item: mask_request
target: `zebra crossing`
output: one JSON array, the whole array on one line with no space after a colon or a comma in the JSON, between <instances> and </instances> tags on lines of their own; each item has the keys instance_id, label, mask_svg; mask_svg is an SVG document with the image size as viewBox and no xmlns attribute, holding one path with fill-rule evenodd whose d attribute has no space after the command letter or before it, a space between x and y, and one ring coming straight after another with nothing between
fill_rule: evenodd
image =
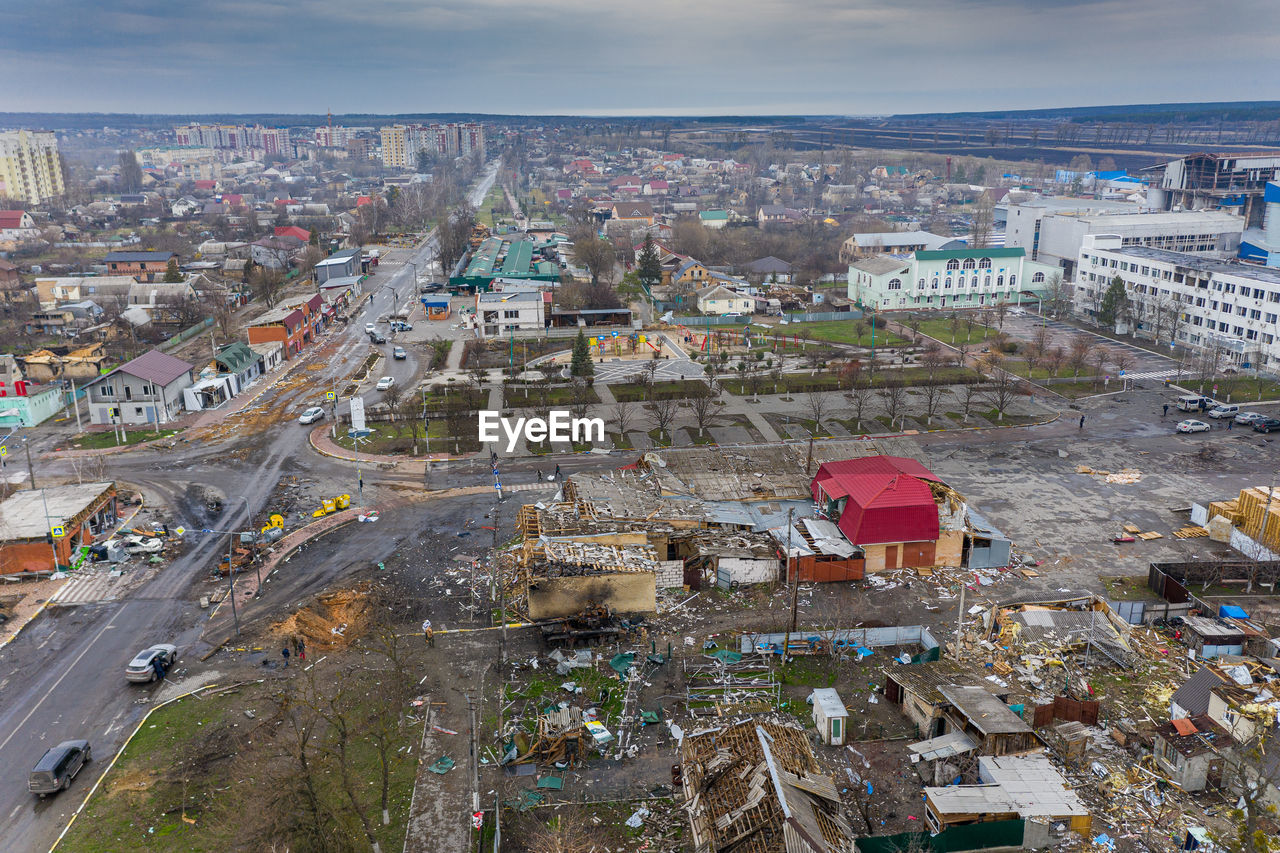
<instances>
[{"instance_id":1,"label":"zebra crossing","mask_svg":"<svg viewBox=\"0 0 1280 853\"><path fill-rule=\"evenodd\" d=\"M105 568L101 570L80 570L57 590L49 599L49 606L67 606L113 600L124 594L129 587L128 576Z\"/></svg>"},{"instance_id":2,"label":"zebra crossing","mask_svg":"<svg viewBox=\"0 0 1280 853\"><path fill-rule=\"evenodd\" d=\"M1175 375L1178 371L1174 369L1161 370L1141 372L1126 372L1122 378L1129 380L1154 379L1164 379Z\"/></svg>"}]
</instances>

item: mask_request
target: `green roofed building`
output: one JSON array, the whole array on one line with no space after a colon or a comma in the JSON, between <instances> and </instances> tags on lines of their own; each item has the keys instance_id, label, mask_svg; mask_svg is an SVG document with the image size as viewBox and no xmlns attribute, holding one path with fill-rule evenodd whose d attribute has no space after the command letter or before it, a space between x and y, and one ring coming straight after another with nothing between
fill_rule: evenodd
<instances>
[{"instance_id":1,"label":"green roofed building","mask_svg":"<svg viewBox=\"0 0 1280 853\"><path fill-rule=\"evenodd\" d=\"M465 265L460 265L460 274L452 276L449 281L450 289L457 291L488 292L495 278L520 279L551 282L559 280L560 270L558 264L536 255L534 251L544 249L525 238L523 234L488 237L465 259Z\"/></svg>"},{"instance_id":2,"label":"green roofed building","mask_svg":"<svg viewBox=\"0 0 1280 853\"><path fill-rule=\"evenodd\" d=\"M1062 273L1057 267L1029 260L1023 248L988 248L984 249L922 250L903 256L881 255L857 260L849 265L848 297L861 307L880 311L932 309L943 310L985 307L1003 303L1035 303L1046 295L1055 274Z\"/></svg>"}]
</instances>

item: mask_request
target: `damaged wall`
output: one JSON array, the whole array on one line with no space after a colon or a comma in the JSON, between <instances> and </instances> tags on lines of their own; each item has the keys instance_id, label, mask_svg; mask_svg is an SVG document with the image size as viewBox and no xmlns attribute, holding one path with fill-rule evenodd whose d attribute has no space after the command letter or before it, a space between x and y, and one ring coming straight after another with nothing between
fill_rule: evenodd
<instances>
[{"instance_id":1,"label":"damaged wall","mask_svg":"<svg viewBox=\"0 0 1280 853\"><path fill-rule=\"evenodd\" d=\"M528 614L531 619L537 620L562 617L576 614L593 605L605 605L620 613L643 613L656 611L656 578L653 572L642 571L556 578L539 578L531 581L528 592Z\"/></svg>"}]
</instances>

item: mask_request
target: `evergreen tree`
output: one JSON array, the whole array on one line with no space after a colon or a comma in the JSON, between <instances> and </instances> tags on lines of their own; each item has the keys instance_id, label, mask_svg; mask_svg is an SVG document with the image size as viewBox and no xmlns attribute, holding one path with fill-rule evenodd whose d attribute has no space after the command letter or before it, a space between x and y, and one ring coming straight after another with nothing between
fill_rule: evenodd
<instances>
[{"instance_id":1,"label":"evergreen tree","mask_svg":"<svg viewBox=\"0 0 1280 853\"><path fill-rule=\"evenodd\" d=\"M167 262L166 271L163 277L163 281L167 283L181 283L184 279L178 267L176 258L171 257Z\"/></svg>"},{"instance_id":2,"label":"evergreen tree","mask_svg":"<svg viewBox=\"0 0 1280 853\"><path fill-rule=\"evenodd\" d=\"M309 236L309 244L313 246L319 246L319 234L317 230L311 228Z\"/></svg>"},{"instance_id":3,"label":"evergreen tree","mask_svg":"<svg viewBox=\"0 0 1280 853\"><path fill-rule=\"evenodd\" d=\"M1113 327L1118 320L1126 319L1128 312L1128 296L1123 279L1117 275L1111 281L1100 303L1098 318L1101 327Z\"/></svg>"},{"instance_id":4,"label":"evergreen tree","mask_svg":"<svg viewBox=\"0 0 1280 853\"><path fill-rule=\"evenodd\" d=\"M594 367L585 335L580 328L573 346L571 364L571 376L584 378L594 376Z\"/></svg>"},{"instance_id":5,"label":"evergreen tree","mask_svg":"<svg viewBox=\"0 0 1280 853\"><path fill-rule=\"evenodd\" d=\"M637 272L640 282L647 288L651 289L660 283L662 274L661 262L651 234L646 233L641 250L637 259Z\"/></svg>"}]
</instances>

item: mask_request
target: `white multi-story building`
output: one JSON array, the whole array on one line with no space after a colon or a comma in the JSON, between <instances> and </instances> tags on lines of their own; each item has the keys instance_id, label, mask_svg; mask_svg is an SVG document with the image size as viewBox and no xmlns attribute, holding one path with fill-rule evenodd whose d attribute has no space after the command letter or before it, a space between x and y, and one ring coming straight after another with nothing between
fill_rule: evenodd
<instances>
[{"instance_id":1,"label":"white multi-story building","mask_svg":"<svg viewBox=\"0 0 1280 853\"><path fill-rule=\"evenodd\" d=\"M322 147L343 148L352 140L358 138L361 134L374 133L375 127L355 127L322 125L315 128L314 135L314 141L316 145Z\"/></svg>"},{"instance_id":2,"label":"white multi-story building","mask_svg":"<svg viewBox=\"0 0 1280 853\"><path fill-rule=\"evenodd\" d=\"M1086 235L1105 234L1121 236L1124 246L1141 246L1222 257L1235 254L1239 246L1245 220L1226 211L1208 210L1173 212L1129 213L1054 211L1042 205L1009 205L1007 218L1005 246L1024 248L1032 260L1061 267L1066 278L1072 281L1076 262Z\"/></svg>"},{"instance_id":3,"label":"white multi-story building","mask_svg":"<svg viewBox=\"0 0 1280 853\"><path fill-rule=\"evenodd\" d=\"M476 318L482 337L502 336L510 331L542 331L545 327L545 298L541 291L520 290L507 292L477 293L476 298Z\"/></svg>"},{"instance_id":4,"label":"white multi-story building","mask_svg":"<svg viewBox=\"0 0 1280 853\"><path fill-rule=\"evenodd\" d=\"M1077 312L1086 317L1097 317L1106 290L1117 276L1124 282L1130 305L1129 316L1120 320L1132 323L1136 334L1165 343L1173 342L1197 351L1217 350L1225 361L1272 371L1280 369L1280 348L1276 339L1280 317L1280 270L1159 249L1123 245L1121 236L1089 235L1080 253L1075 295Z\"/></svg>"},{"instance_id":5,"label":"white multi-story building","mask_svg":"<svg viewBox=\"0 0 1280 853\"><path fill-rule=\"evenodd\" d=\"M929 309L933 310L974 308L1005 303L1035 302L1045 296L1051 288L1053 276L1062 272L1051 265L1030 261L1022 248L970 249L916 251L906 258L886 255L856 261L848 267L848 297L858 305L881 311Z\"/></svg>"}]
</instances>

